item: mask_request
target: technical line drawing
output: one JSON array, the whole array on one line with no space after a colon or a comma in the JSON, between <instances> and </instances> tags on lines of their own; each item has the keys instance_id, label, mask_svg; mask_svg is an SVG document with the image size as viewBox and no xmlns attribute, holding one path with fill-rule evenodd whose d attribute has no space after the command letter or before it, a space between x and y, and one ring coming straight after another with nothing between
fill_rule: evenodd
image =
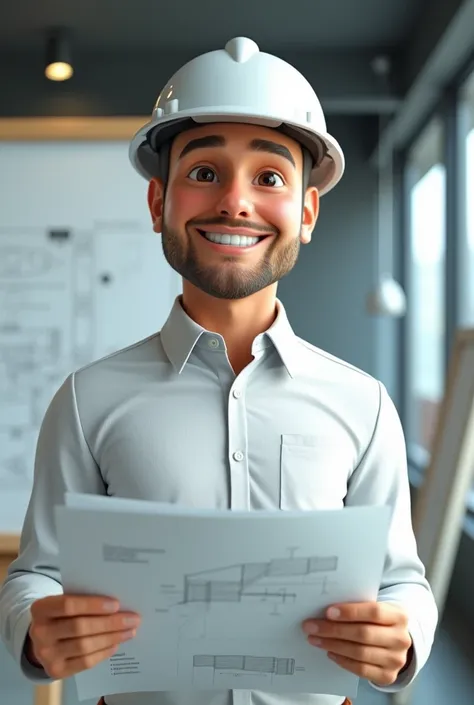
<instances>
[{"instance_id":1,"label":"technical line drawing","mask_svg":"<svg viewBox=\"0 0 474 705\"><path fill-rule=\"evenodd\" d=\"M122 339L116 343L114 326L98 317L104 297L104 288L97 275L105 261L113 279L121 266L124 270L121 284L114 293L133 290L133 281L139 275L142 263L139 245L145 241L145 231L140 223L112 223L107 226L114 237L113 250L116 254L111 268L109 263L112 241L105 246L100 234L106 225L91 222L89 228L25 226L0 227L0 486L9 490L29 494L33 477L35 447L42 419L55 392L71 372L121 347ZM123 346L135 341L134 337L123 340Z\"/></svg>"},{"instance_id":2,"label":"technical line drawing","mask_svg":"<svg viewBox=\"0 0 474 705\"><path fill-rule=\"evenodd\" d=\"M0 276L21 278L38 276L47 273L54 266L55 262L54 257L48 252L39 247L4 246L0 246Z\"/></svg>"},{"instance_id":3,"label":"technical line drawing","mask_svg":"<svg viewBox=\"0 0 474 705\"><path fill-rule=\"evenodd\" d=\"M283 582L296 577L303 579L316 574L336 571L339 559L335 556L319 557L315 556L305 558L297 558L293 557L273 560L268 562L239 564L187 575L184 578L184 594L183 603L240 602L246 597L260 597L265 598L276 597L284 601L290 598L296 599L296 592L288 593L281 588L274 590L267 586L264 590L252 587L264 579L277 580ZM327 589L327 580L323 582L324 589Z\"/></svg>"},{"instance_id":4,"label":"technical line drawing","mask_svg":"<svg viewBox=\"0 0 474 705\"><path fill-rule=\"evenodd\" d=\"M0 484L8 491L29 493L33 475L34 457L38 433L46 409L54 394L74 365L75 342L71 335L71 321L75 314L71 306L75 295L73 279L77 244L68 241L59 248L43 227L0 228ZM94 234L87 232L81 235L83 239L92 238Z\"/></svg>"},{"instance_id":5,"label":"technical line drawing","mask_svg":"<svg viewBox=\"0 0 474 705\"><path fill-rule=\"evenodd\" d=\"M196 654L193 658L193 683L200 682L201 686L215 685L216 675L223 676L234 676L243 675L270 678L271 682L276 677L294 676L295 672L295 659L274 657L247 655L218 655Z\"/></svg>"},{"instance_id":6,"label":"technical line drawing","mask_svg":"<svg viewBox=\"0 0 474 705\"><path fill-rule=\"evenodd\" d=\"M193 656L193 668L211 667L215 670L223 670L246 671L269 673L284 676L294 675L295 669L295 660L292 658L284 658L257 656L241 655L201 655Z\"/></svg>"},{"instance_id":7,"label":"technical line drawing","mask_svg":"<svg viewBox=\"0 0 474 705\"><path fill-rule=\"evenodd\" d=\"M316 598L316 588L321 596L329 595L333 586L338 582L334 579L338 566L338 557L333 555L323 556L295 557L294 553L296 549L292 547L289 558L278 558L266 562L238 563L183 575L183 585L162 585L160 604L156 611L161 613L174 612L178 620L179 639L210 639L216 627L216 616L225 605L252 609L253 619L259 615L264 621L268 618L280 618L286 613L285 606L296 605L300 599L307 599L309 589Z\"/></svg>"},{"instance_id":8,"label":"technical line drawing","mask_svg":"<svg viewBox=\"0 0 474 705\"><path fill-rule=\"evenodd\" d=\"M193 658L193 664L194 668L213 668L214 670L251 671L263 673L273 673L278 676L290 676L294 675L295 669L295 659L291 658L277 658L273 656L209 656L206 654L196 654Z\"/></svg>"},{"instance_id":9,"label":"technical line drawing","mask_svg":"<svg viewBox=\"0 0 474 705\"><path fill-rule=\"evenodd\" d=\"M71 304L72 330L73 367L79 367L85 365L93 359L95 343L96 308L94 279L96 267L94 241L91 233L81 233L82 237L76 238L74 253L74 286Z\"/></svg>"}]
</instances>

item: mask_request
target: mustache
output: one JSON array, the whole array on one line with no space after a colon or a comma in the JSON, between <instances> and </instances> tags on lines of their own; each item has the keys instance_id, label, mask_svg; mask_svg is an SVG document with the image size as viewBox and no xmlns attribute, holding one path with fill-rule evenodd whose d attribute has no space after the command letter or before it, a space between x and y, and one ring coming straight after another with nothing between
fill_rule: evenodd
<instances>
[{"instance_id":1,"label":"mustache","mask_svg":"<svg viewBox=\"0 0 474 705\"><path fill-rule=\"evenodd\" d=\"M226 227L238 229L239 228L244 228L249 229L266 234L274 234L279 235L280 231L274 226L267 226L244 219L231 219L219 216L213 218L199 219L195 219L188 221L187 226L200 227L207 225L221 225Z\"/></svg>"}]
</instances>

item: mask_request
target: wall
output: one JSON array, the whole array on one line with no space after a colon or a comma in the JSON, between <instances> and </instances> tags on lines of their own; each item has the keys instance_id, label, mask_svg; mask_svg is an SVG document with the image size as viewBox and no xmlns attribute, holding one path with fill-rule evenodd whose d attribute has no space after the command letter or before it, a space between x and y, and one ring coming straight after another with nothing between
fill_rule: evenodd
<instances>
[{"instance_id":1,"label":"wall","mask_svg":"<svg viewBox=\"0 0 474 705\"><path fill-rule=\"evenodd\" d=\"M375 212L374 190L376 185L375 176L366 162L359 138L360 120L340 119L331 120L330 128L343 147L347 162L345 175L333 191L321 198L319 218L310 245L302 247L298 263L293 272L281 282L279 291L297 333L319 347L345 359L371 373L376 372L375 322L364 311L365 303L364 298L373 278L374 264Z\"/></svg>"},{"instance_id":2,"label":"wall","mask_svg":"<svg viewBox=\"0 0 474 705\"><path fill-rule=\"evenodd\" d=\"M322 198L320 215L311 244L302 248L299 260L293 272L281 282L279 292L297 334L314 344L380 378L397 401L396 341L393 321L374 318L366 313L365 298L376 281L377 189L377 175L367 159L366 143L367 133L372 131L372 124L368 119L334 117L327 122L329 130L341 144L346 156L346 170L343 178L334 190Z\"/></svg>"},{"instance_id":3,"label":"wall","mask_svg":"<svg viewBox=\"0 0 474 705\"><path fill-rule=\"evenodd\" d=\"M0 46L0 116L55 115L149 115L161 89L175 71L197 53L192 50L173 52L141 51L109 51L106 53L82 52L78 50L74 52L75 73L71 80L63 84L48 81L43 74L43 56L41 52L26 52L2 51ZM292 64L305 75L315 88L326 110L358 110L384 100L378 82L370 67L373 52L367 51L277 51L279 56Z\"/></svg>"}]
</instances>

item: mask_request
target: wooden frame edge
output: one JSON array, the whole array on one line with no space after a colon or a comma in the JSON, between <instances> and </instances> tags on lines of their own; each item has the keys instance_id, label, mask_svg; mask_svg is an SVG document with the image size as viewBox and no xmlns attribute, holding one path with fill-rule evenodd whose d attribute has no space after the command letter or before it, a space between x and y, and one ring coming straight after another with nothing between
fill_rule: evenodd
<instances>
[{"instance_id":1,"label":"wooden frame edge","mask_svg":"<svg viewBox=\"0 0 474 705\"><path fill-rule=\"evenodd\" d=\"M68 117L28 117L0 118L0 141L51 141L74 140L84 141L91 140L109 141L120 140L130 140L137 131L150 119L146 116L124 116Z\"/></svg>"},{"instance_id":2,"label":"wooden frame edge","mask_svg":"<svg viewBox=\"0 0 474 705\"><path fill-rule=\"evenodd\" d=\"M417 501L413 509L413 526L416 535L420 528L420 523L426 511L426 503L428 499L426 488L431 481L435 470L436 460L440 451L443 439L442 431L445 426L447 417L451 404L462 355L464 351L465 346L474 343L474 328L461 328L456 331L453 341L450 361L446 377L445 386L439 409L430 461L425 471L423 482Z\"/></svg>"},{"instance_id":3,"label":"wooden frame edge","mask_svg":"<svg viewBox=\"0 0 474 705\"><path fill-rule=\"evenodd\" d=\"M20 539L20 535L16 534L8 533L0 533L0 555L17 555L19 551Z\"/></svg>"}]
</instances>

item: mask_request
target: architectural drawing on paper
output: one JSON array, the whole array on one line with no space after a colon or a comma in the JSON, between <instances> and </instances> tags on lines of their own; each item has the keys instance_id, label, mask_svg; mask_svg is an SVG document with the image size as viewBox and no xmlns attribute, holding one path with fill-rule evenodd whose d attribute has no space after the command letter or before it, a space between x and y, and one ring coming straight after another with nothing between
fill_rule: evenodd
<instances>
[{"instance_id":1,"label":"architectural drawing on paper","mask_svg":"<svg viewBox=\"0 0 474 705\"><path fill-rule=\"evenodd\" d=\"M193 682L199 688L214 687L238 687L237 682L245 677L245 682L263 690L281 676L292 676L303 667L297 666L294 659L267 655L257 648L257 654L241 650L240 640L249 638L248 624L252 625L251 636L258 643L261 638L281 640L298 618L313 611L316 607L331 603L330 595L337 584L339 557L335 555L318 555L296 556L297 547L287 548L289 556L264 561L240 562L202 571L184 574L182 588L179 581L173 585L162 585L159 612L172 614L176 620L178 657L183 674L188 674L190 668ZM223 639L227 640L234 644L234 656L229 653ZM193 662L185 656L191 643L193 651ZM208 653L203 653L203 644L208 640L210 645ZM181 592L181 600L177 603L176 598ZM221 645L225 651L219 653Z\"/></svg>"},{"instance_id":2,"label":"architectural drawing on paper","mask_svg":"<svg viewBox=\"0 0 474 705\"><path fill-rule=\"evenodd\" d=\"M273 681L273 677L291 676L295 675L295 660L291 658L283 658L247 655L213 655L199 654L193 656L193 682L200 681L203 686L207 680L208 684L214 684L217 672L220 676L231 675L250 675L270 677Z\"/></svg>"},{"instance_id":3,"label":"architectural drawing on paper","mask_svg":"<svg viewBox=\"0 0 474 705\"><path fill-rule=\"evenodd\" d=\"M244 655L195 655L193 658L193 668L212 668L215 670L232 670L270 673L284 676L293 675L295 671L295 660L292 658L282 658Z\"/></svg>"},{"instance_id":4,"label":"architectural drawing on paper","mask_svg":"<svg viewBox=\"0 0 474 705\"><path fill-rule=\"evenodd\" d=\"M337 584L338 557L333 555L300 557L295 556L296 548L289 548L290 557L261 562L240 563L183 575L183 583L162 585L160 591L160 604L155 610L160 613L173 612L178 620L179 640L213 638L224 612L238 620L239 609L251 609L253 619L258 619L261 626L286 615L287 609L303 600L307 602L308 594L329 603L331 594Z\"/></svg>"},{"instance_id":5,"label":"architectural drawing on paper","mask_svg":"<svg viewBox=\"0 0 474 705\"><path fill-rule=\"evenodd\" d=\"M184 579L184 603L240 602L247 598L276 598L284 602L290 599L296 599L297 594L290 586L310 578L312 582L319 582L322 586L322 594L326 594L329 579L325 576L315 581L314 577L325 573L337 571L338 559L335 555L323 557L313 556L311 557L295 557L276 559L269 562L240 564L212 570L186 575ZM286 584L282 588L281 583Z\"/></svg>"}]
</instances>

